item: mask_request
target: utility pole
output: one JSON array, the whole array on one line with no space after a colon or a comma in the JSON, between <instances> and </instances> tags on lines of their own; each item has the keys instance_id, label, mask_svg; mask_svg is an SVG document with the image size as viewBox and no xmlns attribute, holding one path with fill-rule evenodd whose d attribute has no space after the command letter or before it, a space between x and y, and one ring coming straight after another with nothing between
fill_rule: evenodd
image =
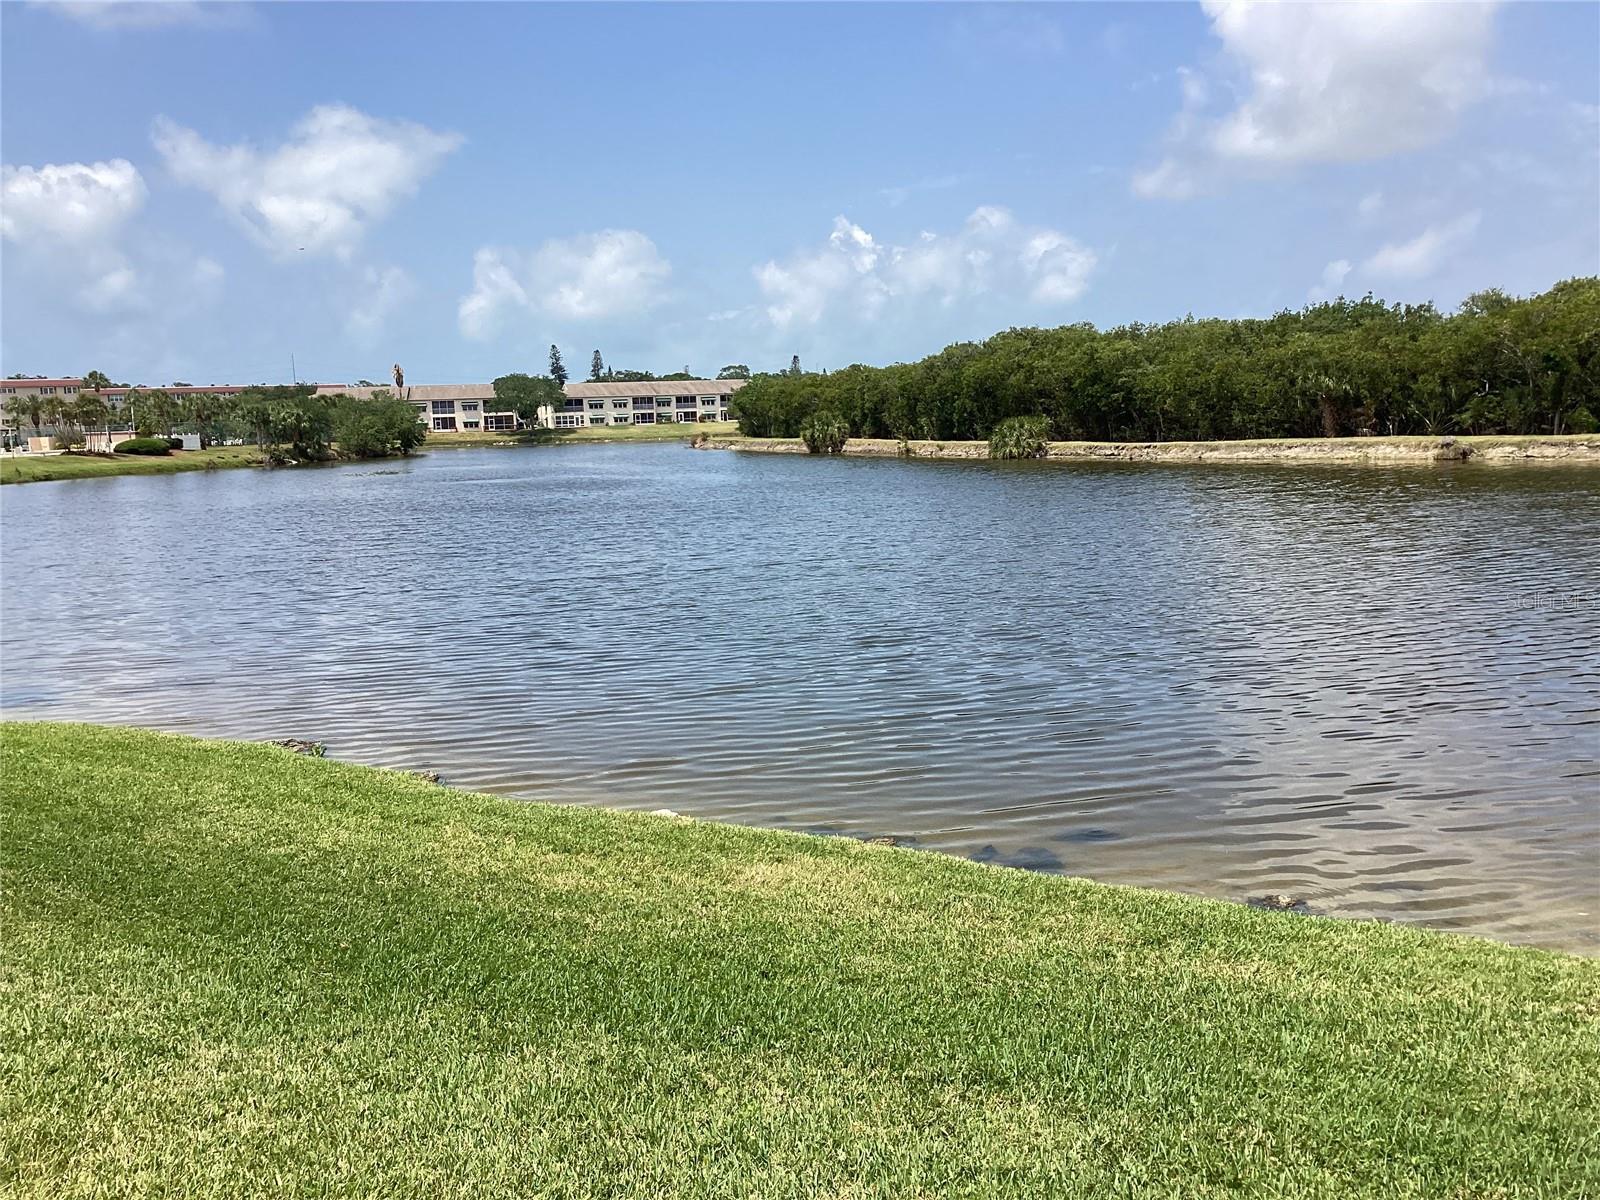
<instances>
[{"instance_id":1,"label":"utility pole","mask_svg":"<svg viewBox=\"0 0 1600 1200\"><path fill-rule=\"evenodd\" d=\"M291 371L292 383L297 385L298 381L297 376L297 372L295 364L295 357L292 351L291 356Z\"/></svg>"}]
</instances>

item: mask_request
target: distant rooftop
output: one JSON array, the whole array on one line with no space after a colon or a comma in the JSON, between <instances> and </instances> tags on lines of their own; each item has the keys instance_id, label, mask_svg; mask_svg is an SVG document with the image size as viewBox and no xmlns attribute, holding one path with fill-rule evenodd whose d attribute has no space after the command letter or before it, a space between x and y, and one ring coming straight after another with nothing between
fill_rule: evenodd
<instances>
[{"instance_id":1,"label":"distant rooftop","mask_svg":"<svg viewBox=\"0 0 1600 1200\"><path fill-rule=\"evenodd\" d=\"M658 380L650 381L619 382L615 381L570 383L564 386L565 396L574 399L611 397L713 395L728 395L744 385L744 380Z\"/></svg>"}]
</instances>

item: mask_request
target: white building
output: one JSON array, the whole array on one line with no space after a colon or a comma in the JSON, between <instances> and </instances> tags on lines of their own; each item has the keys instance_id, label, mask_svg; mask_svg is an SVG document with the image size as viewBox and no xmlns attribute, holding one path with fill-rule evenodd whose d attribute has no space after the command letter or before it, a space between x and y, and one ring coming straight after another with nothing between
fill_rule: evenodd
<instances>
[{"instance_id":1,"label":"white building","mask_svg":"<svg viewBox=\"0 0 1600 1200\"><path fill-rule=\"evenodd\" d=\"M729 404L732 394L745 383L741 380L676 380L672 381L573 383L564 386L565 402L551 417L551 425L556 429L611 425L643 425L730 420Z\"/></svg>"},{"instance_id":2,"label":"white building","mask_svg":"<svg viewBox=\"0 0 1600 1200\"><path fill-rule=\"evenodd\" d=\"M570 429L599 426L644 425L730 420L729 400L744 380L678 380L674 381L571 383L564 386L565 400L557 411L541 413L540 425L547 428ZM524 424L513 414L497 407L492 384L409 385L398 393L417 410L420 419L433 432L511 431ZM344 394L366 398L382 390L396 395L395 388L320 385L316 394L326 396Z\"/></svg>"}]
</instances>

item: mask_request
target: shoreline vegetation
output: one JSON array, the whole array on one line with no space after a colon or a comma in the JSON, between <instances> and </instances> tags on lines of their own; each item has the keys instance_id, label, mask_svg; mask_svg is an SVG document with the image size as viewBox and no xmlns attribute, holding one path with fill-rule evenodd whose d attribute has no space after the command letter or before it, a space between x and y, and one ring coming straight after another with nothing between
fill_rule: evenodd
<instances>
[{"instance_id":1,"label":"shoreline vegetation","mask_svg":"<svg viewBox=\"0 0 1600 1200\"><path fill-rule=\"evenodd\" d=\"M419 1194L471 1180L475 1195L589 1196L600 1178L611 1196L1268 1194L1305 1196L1582 1195L1600 1185L1590 1117L1600 1096L1600 962L1397 925L1332 920L989 866L928 852L653 815L494 798L274 747L83 725L8 722L1 727L7 986L0 994L0 1034L14 1083L0 1102L6 1175L16 1195L98 1195L108 1179L137 1181L140 1191L247 1196L311 1193L336 1178L352 1194Z\"/></svg>"},{"instance_id":2,"label":"shoreline vegetation","mask_svg":"<svg viewBox=\"0 0 1600 1200\"><path fill-rule=\"evenodd\" d=\"M157 457L123 454L60 453L56 454L10 455L0 458L0 484L40 482L125 475L163 474L237 467L261 467L267 464L257 445L236 446L215 446L199 451L176 451ZM737 428L733 422L694 425L602 428L554 431L483 433L430 433L411 456L441 449L556 445L564 443L650 443L687 442L698 436L726 437ZM371 458L334 461L375 461Z\"/></svg>"},{"instance_id":3,"label":"shoreline vegetation","mask_svg":"<svg viewBox=\"0 0 1600 1200\"><path fill-rule=\"evenodd\" d=\"M1267 463L1390 465L1449 463L1570 463L1600 465L1600 434L1554 436L1495 435L1443 438L1427 436L1259 439L1199 442L1042 442L1039 453L1027 457L1058 462L1107 461L1185 463ZM827 453L861 457L965 460L994 458L989 441L948 441L851 438ZM800 438L759 438L739 436L711 436L694 441L696 448L784 454L816 453Z\"/></svg>"},{"instance_id":4,"label":"shoreline vegetation","mask_svg":"<svg viewBox=\"0 0 1600 1200\"><path fill-rule=\"evenodd\" d=\"M1523 435L1270 439L1206 442L1107 443L1103 442L1046 442L1036 458L1057 462L1111 461L1169 463L1268 463L1348 465L1411 465L1443 463L1600 465L1600 434L1555 436ZM168 456L64 454L0 458L0 483L7 484L130 475L162 474L266 465L257 446L218 446L199 451L174 451ZM467 448L551 446L566 443L689 443L696 448L800 455L812 452L801 439L743 437L732 431L732 423L713 426L686 426L684 432L667 433L642 427L527 433L430 434L421 451ZM989 441L909 441L851 438L833 453L856 457L946 460L977 460L993 458Z\"/></svg>"},{"instance_id":5,"label":"shoreline vegetation","mask_svg":"<svg viewBox=\"0 0 1600 1200\"><path fill-rule=\"evenodd\" d=\"M759 374L740 390L734 406L743 435L831 442L845 437L948 442L986 440L1011 422L1036 423L1046 441L1149 443L1424 435L1600 433L1600 276L1569 279L1527 298L1492 289L1473 294L1451 315L1429 304L1387 304L1371 296L1315 304L1262 319L1187 318L1158 325L1135 323L1101 331L1086 323L1050 329L1014 328L981 341L955 344L916 362L879 367L855 365L829 373Z\"/></svg>"}]
</instances>

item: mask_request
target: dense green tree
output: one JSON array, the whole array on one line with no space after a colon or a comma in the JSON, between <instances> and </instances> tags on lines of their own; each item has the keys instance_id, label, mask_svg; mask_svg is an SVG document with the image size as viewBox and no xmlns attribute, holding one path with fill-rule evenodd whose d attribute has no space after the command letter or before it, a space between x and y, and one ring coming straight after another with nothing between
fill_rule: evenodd
<instances>
[{"instance_id":1,"label":"dense green tree","mask_svg":"<svg viewBox=\"0 0 1600 1200\"><path fill-rule=\"evenodd\" d=\"M754 436L796 436L810 415L823 411L848 423L851 436L982 440L1011 417L1043 416L1053 440L1173 440L1385 434L1591 432L1600 421L1600 278L1566 280L1539 295L1519 299L1494 290L1477 293L1449 317L1430 305L1386 304L1370 296L1327 302L1257 320L1186 319L1161 325L1130 324L1101 332L1086 323L1053 329L1009 329L981 343L959 343L918 362L875 368L857 365L829 374L800 373L797 357L786 372L754 376L732 405L744 432Z\"/></svg>"},{"instance_id":2,"label":"dense green tree","mask_svg":"<svg viewBox=\"0 0 1600 1200\"><path fill-rule=\"evenodd\" d=\"M104 373L97 370L90 370L83 378L83 387L99 392L112 386L111 380Z\"/></svg>"},{"instance_id":3,"label":"dense green tree","mask_svg":"<svg viewBox=\"0 0 1600 1200\"><path fill-rule=\"evenodd\" d=\"M501 408L515 412L521 420L530 425L538 424L540 407L547 407L554 411L559 409L565 398L562 386L554 378L547 376L532 376L522 373L513 373L494 379L493 386L497 403Z\"/></svg>"},{"instance_id":4,"label":"dense green tree","mask_svg":"<svg viewBox=\"0 0 1600 1200\"><path fill-rule=\"evenodd\" d=\"M716 375L717 380L748 380L752 377L750 369L746 364L730 364L723 367Z\"/></svg>"},{"instance_id":5,"label":"dense green tree","mask_svg":"<svg viewBox=\"0 0 1600 1200\"><path fill-rule=\"evenodd\" d=\"M343 395L331 397L328 402L332 435L338 454L347 458L374 458L408 454L422 444L427 434L411 404L397 397L387 389L378 389L370 398L364 399Z\"/></svg>"},{"instance_id":6,"label":"dense green tree","mask_svg":"<svg viewBox=\"0 0 1600 1200\"><path fill-rule=\"evenodd\" d=\"M564 387L568 380L568 374L563 362L560 350L557 345L551 344L549 354L549 375L560 385Z\"/></svg>"},{"instance_id":7,"label":"dense green tree","mask_svg":"<svg viewBox=\"0 0 1600 1200\"><path fill-rule=\"evenodd\" d=\"M597 382L602 380L605 370L603 359L600 351L596 348L592 354L590 374L590 381Z\"/></svg>"}]
</instances>

